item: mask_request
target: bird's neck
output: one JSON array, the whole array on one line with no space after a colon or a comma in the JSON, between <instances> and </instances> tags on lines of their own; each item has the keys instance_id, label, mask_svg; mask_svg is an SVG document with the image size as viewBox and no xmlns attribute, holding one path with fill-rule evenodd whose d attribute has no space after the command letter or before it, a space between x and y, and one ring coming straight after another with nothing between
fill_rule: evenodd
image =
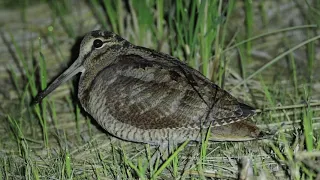
<instances>
[{"instance_id":1,"label":"bird's neck","mask_svg":"<svg viewBox=\"0 0 320 180\"><path fill-rule=\"evenodd\" d=\"M112 52L108 53L107 55L107 53L98 60L96 61L99 62L92 65L86 65L85 71L82 73L80 79L78 87L78 97L80 101L80 102L85 109L89 106L85 103L89 102L90 93L91 89L94 84L95 79L97 76L101 71L109 66L116 61L117 58L115 58L119 55L119 51L118 53Z\"/></svg>"}]
</instances>

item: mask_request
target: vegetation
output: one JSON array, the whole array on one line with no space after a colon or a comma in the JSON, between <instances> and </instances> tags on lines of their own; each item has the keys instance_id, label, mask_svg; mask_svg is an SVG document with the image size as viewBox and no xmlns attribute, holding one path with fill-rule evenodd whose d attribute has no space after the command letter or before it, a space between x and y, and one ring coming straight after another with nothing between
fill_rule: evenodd
<instances>
[{"instance_id":1,"label":"vegetation","mask_svg":"<svg viewBox=\"0 0 320 180\"><path fill-rule=\"evenodd\" d=\"M64 0L58 1L34 0L14 1L5 0L0 3L1 46L0 91L0 179L167 179L202 179L211 178L234 179L243 178L278 179L313 179L320 178L320 47L319 43L320 7L320 0L291 1L211 0L194 1L190 0L164 1L141 0L117 1L107 0L73 1ZM181 144L163 164L157 163L153 165L148 163L157 148L147 145L125 142L111 136L97 125L81 108L77 100L77 82L62 85L39 105L30 105L33 97L70 64L74 61L78 54L79 37L94 29L104 29L116 32L134 44L152 48L173 55L201 72L239 99L259 109L259 114L252 120L264 130L277 134L264 140L245 142L209 142L205 140L200 144L193 142ZM191 164L190 169L184 169L186 164Z\"/></svg>"}]
</instances>

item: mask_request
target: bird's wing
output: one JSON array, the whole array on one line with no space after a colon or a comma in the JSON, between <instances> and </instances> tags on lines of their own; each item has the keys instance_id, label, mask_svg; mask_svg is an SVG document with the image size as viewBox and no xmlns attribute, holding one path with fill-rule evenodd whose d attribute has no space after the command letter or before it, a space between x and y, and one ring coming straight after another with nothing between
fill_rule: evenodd
<instances>
[{"instance_id":1,"label":"bird's wing","mask_svg":"<svg viewBox=\"0 0 320 180\"><path fill-rule=\"evenodd\" d=\"M106 98L104 105L107 107L110 114L119 121L144 129L183 128L197 128L207 126L211 123L217 126L229 123L245 114L236 99L228 93L204 78L200 73L179 62L173 61L160 61L161 57L148 59L144 57L132 54L119 56L114 63L107 67L98 74L94 81L96 88L103 87L101 91L103 94L102 98Z\"/></svg>"}]
</instances>

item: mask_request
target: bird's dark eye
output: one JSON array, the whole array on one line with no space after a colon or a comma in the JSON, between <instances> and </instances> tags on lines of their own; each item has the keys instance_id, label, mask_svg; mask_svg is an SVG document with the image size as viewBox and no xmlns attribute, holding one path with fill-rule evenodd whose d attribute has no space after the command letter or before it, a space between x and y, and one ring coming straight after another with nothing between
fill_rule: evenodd
<instances>
[{"instance_id":1,"label":"bird's dark eye","mask_svg":"<svg viewBox=\"0 0 320 180\"><path fill-rule=\"evenodd\" d=\"M94 48L98 48L102 47L103 43L100 39L95 39L97 40L94 40L93 44Z\"/></svg>"}]
</instances>

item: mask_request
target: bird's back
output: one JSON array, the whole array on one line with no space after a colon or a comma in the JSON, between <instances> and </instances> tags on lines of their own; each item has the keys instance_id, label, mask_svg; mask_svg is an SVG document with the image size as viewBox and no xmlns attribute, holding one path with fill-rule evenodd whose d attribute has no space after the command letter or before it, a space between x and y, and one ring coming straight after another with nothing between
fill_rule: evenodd
<instances>
[{"instance_id":1,"label":"bird's back","mask_svg":"<svg viewBox=\"0 0 320 180\"><path fill-rule=\"evenodd\" d=\"M121 138L133 141L148 142L158 142L173 136L179 132L180 139L190 138L196 140L199 134L199 130L211 126L221 126L238 121L253 115L254 111L251 107L241 104L227 92L211 82L197 71L192 69L183 63L167 55L160 53L154 53L150 49L136 47L124 54L116 57L113 63L101 70L91 82L89 87L80 99L87 110L107 131ZM149 135L153 136L148 139Z\"/></svg>"}]
</instances>

